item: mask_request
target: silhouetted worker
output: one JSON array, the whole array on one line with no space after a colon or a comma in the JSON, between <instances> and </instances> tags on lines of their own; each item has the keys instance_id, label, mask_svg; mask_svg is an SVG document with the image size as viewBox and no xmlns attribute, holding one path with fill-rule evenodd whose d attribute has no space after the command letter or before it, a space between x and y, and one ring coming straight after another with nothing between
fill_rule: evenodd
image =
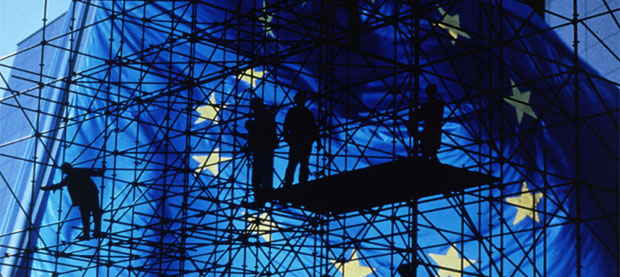
<instances>
[{"instance_id":1,"label":"silhouetted worker","mask_svg":"<svg viewBox=\"0 0 620 277\"><path fill-rule=\"evenodd\" d=\"M265 193L272 189L273 177L274 149L278 147L277 128L273 112L267 109L260 98L253 98L250 103L251 115L251 119L246 122L245 127L248 131L248 146L253 158L252 169L252 183L255 199L257 203L265 203Z\"/></svg>"},{"instance_id":2,"label":"silhouetted worker","mask_svg":"<svg viewBox=\"0 0 620 277\"><path fill-rule=\"evenodd\" d=\"M90 240L90 214L92 213L95 224L94 237L101 237L101 221L102 211L99 206L98 191L90 176L103 176L105 169L96 169L74 168L68 163L63 163L61 167L62 171L67 175L60 183L45 187L41 187L41 190L55 190L67 186L70 197L74 206L78 206L81 216L83 227L83 235L77 239L82 240Z\"/></svg>"},{"instance_id":3,"label":"silhouetted worker","mask_svg":"<svg viewBox=\"0 0 620 277\"><path fill-rule=\"evenodd\" d=\"M284 185L288 186L292 184L297 165L300 164L299 177L299 183L303 183L307 181L309 173L309 159L314 141L318 141L318 130L315 124L312 112L305 107L306 97L304 93L297 93L294 98L295 106L288 111L285 119L283 132L284 140L289 144L289 156L288 163L285 174Z\"/></svg>"},{"instance_id":4,"label":"silhouetted worker","mask_svg":"<svg viewBox=\"0 0 620 277\"><path fill-rule=\"evenodd\" d=\"M409 120L408 129L411 136L415 134L414 130L417 130L418 122L423 121L423 128L420 145L422 154L423 157L432 161L438 162L437 153L440 147L441 141L441 135L444 105L442 101L437 98L437 86L434 84L429 84L426 88L426 93L428 98L428 102L422 104L421 108L410 113Z\"/></svg>"}]
</instances>

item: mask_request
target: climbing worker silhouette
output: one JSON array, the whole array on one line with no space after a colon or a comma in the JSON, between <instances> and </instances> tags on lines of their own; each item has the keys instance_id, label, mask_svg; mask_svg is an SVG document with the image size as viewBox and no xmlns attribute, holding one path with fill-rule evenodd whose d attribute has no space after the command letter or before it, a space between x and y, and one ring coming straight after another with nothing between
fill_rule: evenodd
<instances>
[{"instance_id":1,"label":"climbing worker silhouette","mask_svg":"<svg viewBox=\"0 0 620 277\"><path fill-rule=\"evenodd\" d=\"M277 128L274 113L266 107L261 98L254 98L250 100L251 120L246 121L245 127L248 131L248 148L252 155L252 183L255 199L257 203L261 204L265 202L265 194L272 190L273 176L274 150L278 147Z\"/></svg>"},{"instance_id":2,"label":"climbing worker silhouette","mask_svg":"<svg viewBox=\"0 0 620 277\"><path fill-rule=\"evenodd\" d=\"M99 206L98 191L90 176L102 176L106 168L100 169L74 168L68 163L62 163L61 168L62 172L67 175L60 183L40 188L45 191L59 189L64 186L68 186L68 191L73 205L78 206L81 216L83 227L83 235L77 238L80 240L90 240L90 214L92 213L95 224L94 237L101 237L101 221L102 211Z\"/></svg>"},{"instance_id":3,"label":"climbing worker silhouette","mask_svg":"<svg viewBox=\"0 0 620 277\"><path fill-rule=\"evenodd\" d=\"M309 159L314 141L318 141L318 130L315 124L312 112L305 107L306 97L304 93L297 93L294 98L295 107L289 110L285 118L283 132L284 140L289 144L289 157L284 180L284 186L286 187L291 185L293 181L295 171L298 164L300 164L299 177L299 183L306 183L309 173Z\"/></svg>"},{"instance_id":4,"label":"climbing worker silhouette","mask_svg":"<svg viewBox=\"0 0 620 277\"><path fill-rule=\"evenodd\" d=\"M437 96L437 86L434 84L429 84L426 88L426 93L428 100L426 103L422 104L421 108L412 112L409 116L408 129L410 135L414 137L414 130L417 130L419 121L423 121L423 127L420 145L423 158L430 160L434 162L438 162L437 153L440 147L441 141L441 129L442 125L444 104Z\"/></svg>"}]
</instances>

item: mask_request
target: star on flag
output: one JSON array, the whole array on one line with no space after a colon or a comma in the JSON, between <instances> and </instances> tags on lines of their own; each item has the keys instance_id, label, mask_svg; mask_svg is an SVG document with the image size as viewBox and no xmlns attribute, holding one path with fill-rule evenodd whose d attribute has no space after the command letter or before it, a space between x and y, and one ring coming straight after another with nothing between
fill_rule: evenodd
<instances>
[{"instance_id":1,"label":"star on flag","mask_svg":"<svg viewBox=\"0 0 620 277\"><path fill-rule=\"evenodd\" d=\"M436 25L439 27L447 30L449 34L452 38L452 44L454 45L458 36L461 36L469 39L471 37L467 33L461 30L460 23L459 15L449 16L443 8L440 7L438 8L442 18L440 22Z\"/></svg>"},{"instance_id":2,"label":"star on flag","mask_svg":"<svg viewBox=\"0 0 620 277\"><path fill-rule=\"evenodd\" d=\"M256 85L257 81L264 77L264 71L257 71L256 72L254 68L250 69L247 69L242 73L238 75L237 74L237 78L251 85L252 88L256 87Z\"/></svg>"},{"instance_id":3,"label":"star on flag","mask_svg":"<svg viewBox=\"0 0 620 277\"><path fill-rule=\"evenodd\" d=\"M259 20L263 25L264 30L266 35L275 38L275 34L274 34L272 29L271 24L273 17L270 13L266 12L267 6L266 0L263 0L263 6L265 10L265 14L264 15L259 17Z\"/></svg>"},{"instance_id":4,"label":"star on flag","mask_svg":"<svg viewBox=\"0 0 620 277\"><path fill-rule=\"evenodd\" d=\"M529 104L531 92L529 91L521 92L514 83L512 79L509 81L511 82L512 90L513 94L508 97L504 97L504 100L515 108L518 123L521 123L524 113L530 116L537 120L537 116Z\"/></svg>"},{"instance_id":5,"label":"star on flag","mask_svg":"<svg viewBox=\"0 0 620 277\"><path fill-rule=\"evenodd\" d=\"M539 222L539 217L535 209L535 208L543 197L543 193L539 192L535 194L531 193L528 188L526 182L523 182L520 196L507 198L506 197L506 201L517 208L517 213L515 217L513 222L513 226L517 224L527 217L533 218L537 222Z\"/></svg>"},{"instance_id":6,"label":"star on flag","mask_svg":"<svg viewBox=\"0 0 620 277\"><path fill-rule=\"evenodd\" d=\"M272 220L268 213L264 212L257 216L252 216L254 215L249 216L247 220L250 224L247 230L251 232L259 234L266 242L271 242L271 236L272 230L278 228L277 224L274 222Z\"/></svg>"},{"instance_id":7,"label":"star on flag","mask_svg":"<svg viewBox=\"0 0 620 277\"><path fill-rule=\"evenodd\" d=\"M447 276L456 277L462 277L461 271L472 265L477 261L473 260L470 260L466 258L460 258L458 252L457 248L453 245L451 245L449 251L444 255L430 253L428 254L437 264L440 268L437 272L437 276L443 277Z\"/></svg>"},{"instance_id":8,"label":"star on flag","mask_svg":"<svg viewBox=\"0 0 620 277\"><path fill-rule=\"evenodd\" d=\"M340 262L336 260L331 260L331 261L343 275L343 277L363 277L368 275L374 272L375 268L364 266L360 264L356 249L353 249L352 256L350 260L345 262Z\"/></svg>"},{"instance_id":9,"label":"star on flag","mask_svg":"<svg viewBox=\"0 0 620 277\"><path fill-rule=\"evenodd\" d=\"M211 93L209 100L207 104L202 106L199 106L196 110L200 115L193 124L198 124L207 120L211 120L213 123L217 124L218 122L218 114L221 109L225 107L225 105L218 105L215 100L215 95Z\"/></svg>"},{"instance_id":10,"label":"star on flag","mask_svg":"<svg viewBox=\"0 0 620 277\"><path fill-rule=\"evenodd\" d=\"M192 158L199 163L199 167L196 168L196 173L201 173L205 168L215 176L218 176L219 172L219 164L232 159L231 157L221 157L219 154L219 149L216 149L208 155L192 155Z\"/></svg>"}]
</instances>

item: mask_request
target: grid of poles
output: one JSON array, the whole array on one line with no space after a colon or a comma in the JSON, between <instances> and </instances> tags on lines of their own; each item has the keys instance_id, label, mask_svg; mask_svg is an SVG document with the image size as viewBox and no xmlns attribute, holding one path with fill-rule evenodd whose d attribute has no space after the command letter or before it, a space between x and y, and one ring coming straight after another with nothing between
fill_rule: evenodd
<instances>
[{"instance_id":1,"label":"grid of poles","mask_svg":"<svg viewBox=\"0 0 620 277\"><path fill-rule=\"evenodd\" d=\"M505 182L343 214L317 214L282 203L270 203L262 207L251 207L253 197L250 182L251 161L241 136L250 98L257 96L268 99L278 113L292 107L292 97L300 88L292 84L306 78L318 79L318 88L310 100L321 128L322 148L313 150L311 161L312 179L417 154L417 142L406 135L398 125L406 118L409 106L418 106L424 76L461 84L469 91L484 90L483 79L472 83L446 76L426 56L421 44L438 37L450 39L444 20L430 15L439 8L449 11L455 1L442 1L421 5L414 1L394 2L394 17L384 17L367 7L382 8L380 0L358 1L357 13L365 15L364 33L393 24L394 37L403 36L393 47L406 53L407 60L389 59L338 44L351 38L349 32L334 20L337 9L346 9L348 1L316 1L321 5L316 14L296 13L307 1L261 1L242 8L197 1L75 1L65 16L69 28L54 37L46 37L47 19L43 18L42 40L32 47L12 54L17 57L39 48L40 68L35 72L13 67L13 76L37 76L19 81L24 89L12 90L5 75L0 82L5 94L0 105L27 119L32 135L2 144L0 148L29 144L37 155L24 157L3 154L1 158L31 166L27 186L32 186L30 200L44 197L37 188L50 182L62 161L70 161L79 167L106 167L105 177L97 180L106 236L95 243L64 240L62 234L68 228L81 229L61 194L47 194L47 200L14 201L27 218L25 227L1 237L23 237L21 244L1 245L0 264L15 271L59 275L111 275L184 274L320 276L347 273L344 264L353 261L379 275L376 260L382 259L390 265L384 271L396 276L399 267L413 263L430 276L443 269L427 254L449 246L458 246L460 256L465 257L464 244L477 241L475 255L466 258L478 261L495 259L489 266L480 263L454 270L465 275L508 275L547 276L547 247L539 248L537 242L546 241L547 229L587 223L588 218L559 209L552 215L537 207L543 222L515 230L506 216L507 199L518 194L505 194L502 188L522 182ZM546 168L527 168L505 156L500 139L483 136L498 125L472 125L458 115L469 114L484 122L493 111L500 116L488 120L506 122L515 115L503 113L505 101L498 91L488 91L469 97L450 97L444 100L451 110L448 119L466 126L473 139L445 132L440 155L457 151L474 161L465 169L502 176L506 166L547 176ZM366 107L348 94L364 83L339 83L333 72L342 69L354 71L360 68L383 71L385 96L378 101L391 103L387 108ZM564 182L538 184L534 192L550 193L539 205L561 205L573 197L579 198L590 184L580 182L578 177L552 176ZM481 58L507 46L483 39L495 31L490 25L478 24L479 29L466 31L479 38L468 54ZM278 77L280 62L290 56L303 57L289 84ZM87 42L95 32L106 33L107 56L91 57ZM288 147L283 141L276 150L275 187L282 182ZM431 215L442 212L457 215L461 228L445 227ZM48 52L56 53L56 64L64 64L62 76L45 70ZM491 98L490 111L463 111L464 103L480 104L483 98ZM223 16L215 22L198 22L200 11L217 9ZM574 30L574 59L578 65L577 24L586 24L575 11ZM503 137L525 138L530 131L495 130ZM564 120L579 132L579 106ZM502 251L510 244L517 243L523 255L519 260ZM349 118L335 112L340 108L364 112L364 118ZM414 234L425 231L441 237L431 243L419 240ZM380 63L354 61L345 57L354 51ZM480 15L505 17L490 6L480 5ZM279 33L289 32L306 39L279 41ZM618 233L616 213L603 215ZM480 233L486 225L500 225L499 233ZM196 110L205 106L218 114L207 118ZM518 242L518 233L532 233L529 242ZM42 218L53 212L58 219L43 225ZM393 138L379 147L372 143L386 135ZM207 164L196 163L198 156L216 157ZM564 187L567 195L551 196L552 189ZM450 61L460 57L447 54L449 66L456 71L458 66ZM291 17L314 23L301 28ZM617 118L618 111L609 110L600 117ZM155 44L145 38L154 34L161 36ZM579 253L581 244L578 233L573 242ZM361 142L356 135L367 132L369 139ZM492 58L492 62L503 63L502 55ZM446 83L439 83L440 90L449 92ZM80 63L87 59L97 61L87 66ZM55 232L56 237L42 236L43 232ZM613 14L610 7L598 16ZM275 98L264 94L279 91ZM127 71L140 78L127 78ZM534 272L522 271L527 264ZM475 68L483 76L483 65ZM318 68L318 75L306 67ZM199 52L211 48L213 53ZM3 186L14 187L5 180ZM56 210L44 212L46 206ZM482 210L494 211L487 215Z\"/></svg>"}]
</instances>

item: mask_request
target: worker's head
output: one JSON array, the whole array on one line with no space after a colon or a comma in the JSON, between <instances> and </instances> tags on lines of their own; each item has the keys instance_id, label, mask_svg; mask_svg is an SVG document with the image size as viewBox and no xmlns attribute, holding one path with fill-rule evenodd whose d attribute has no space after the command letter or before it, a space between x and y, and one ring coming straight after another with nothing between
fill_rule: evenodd
<instances>
[{"instance_id":1,"label":"worker's head","mask_svg":"<svg viewBox=\"0 0 620 277\"><path fill-rule=\"evenodd\" d=\"M294 102L299 106L304 106L307 99L306 95L304 93L298 92L294 97Z\"/></svg>"},{"instance_id":2,"label":"worker's head","mask_svg":"<svg viewBox=\"0 0 620 277\"><path fill-rule=\"evenodd\" d=\"M428 98L431 99L436 99L437 93L437 87L436 85L431 83L431 84L428 85L425 90Z\"/></svg>"},{"instance_id":3,"label":"worker's head","mask_svg":"<svg viewBox=\"0 0 620 277\"><path fill-rule=\"evenodd\" d=\"M61 166L61 170L66 173L74 168L71 165L71 164L64 162Z\"/></svg>"},{"instance_id":4,"label":"worker's head","mask_svg":"<svg viewBox=\"0 0 620 277\"><path fill-rule=\"evenodd\" d=\"M262 109L264 106L263 100L261 98L255 97L250 100L250 109L254 111L256 111Z\"/></svg>"}]
</instances>

